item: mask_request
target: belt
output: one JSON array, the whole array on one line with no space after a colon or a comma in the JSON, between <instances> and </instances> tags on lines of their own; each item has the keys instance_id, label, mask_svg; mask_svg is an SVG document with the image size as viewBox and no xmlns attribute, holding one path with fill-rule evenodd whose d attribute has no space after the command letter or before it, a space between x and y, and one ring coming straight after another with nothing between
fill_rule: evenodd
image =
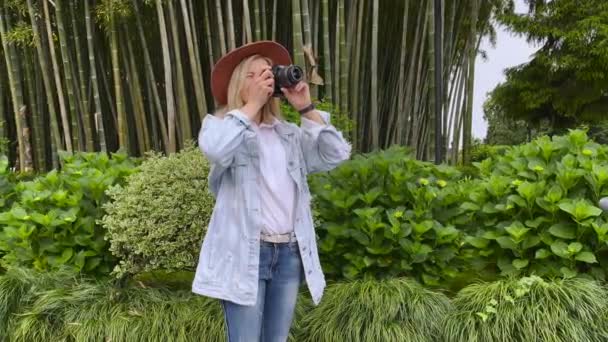
<instances>
[{"instance_id":1,"label":"belt","mask_svg":"<svg viewBox=\"0 0 608 342\"><path fill-rule=\"evenodd\" d=\"M261 233L260 237L262 241L264 241L274 243L285 243L294 242L296 241L296 237L295 232L290 232L292 233L280 234L273 234L273 235Z\"/></svg>"}]
</instances>

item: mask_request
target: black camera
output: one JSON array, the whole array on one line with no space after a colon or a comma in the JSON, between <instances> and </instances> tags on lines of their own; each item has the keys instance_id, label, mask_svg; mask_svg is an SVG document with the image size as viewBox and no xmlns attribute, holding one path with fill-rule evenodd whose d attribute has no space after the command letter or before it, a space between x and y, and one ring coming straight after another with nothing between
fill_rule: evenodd
<instances>
[{"instance_id":1,"label":"black camera","mask_svg":"<svg viewBox=\"0 0 608 342\"><path fill-rule=\"evenodd\" d=\"M273 97L279 97L283 95L281 88L291 88L298 84L303 79L304 73L301 67L294 65L285 66L283 65L275 65L271 68L273 73L275 82L274 83L274 90Z\"/></svg>"}]
</instances>

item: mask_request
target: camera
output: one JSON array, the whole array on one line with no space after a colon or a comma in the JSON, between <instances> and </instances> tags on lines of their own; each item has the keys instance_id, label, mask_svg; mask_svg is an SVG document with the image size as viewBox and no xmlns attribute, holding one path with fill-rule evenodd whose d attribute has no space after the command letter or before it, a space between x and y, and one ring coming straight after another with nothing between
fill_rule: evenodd
<instances>
[{"instance_id":1,"label":"camera","mask_svg":"<svg viewBox=\"0 0 608 342\"><path fill-rule=\"evenodd\" d=\"M275 65L271 68L273 73L275 82L274 83L274 90L273 97L279 97L283 95L281 88L291 88L298 84L303 78L304 73L301 67L294 65L285 66L283 65Z\"/></svg>"}]
</instances>

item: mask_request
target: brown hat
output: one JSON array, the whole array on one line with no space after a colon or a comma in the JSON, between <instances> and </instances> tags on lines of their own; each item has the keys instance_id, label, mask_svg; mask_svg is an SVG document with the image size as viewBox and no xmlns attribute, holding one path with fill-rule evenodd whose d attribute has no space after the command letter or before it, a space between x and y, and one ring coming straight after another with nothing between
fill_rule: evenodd
<instances>
[{"instance_id":1,"label":"brown hat","mask_svg":"<svg viewBox=\"0 0 608 342\"><path fill-rule=\"evenodd\" d=\"M211 91L219 106L227 104L227 94L229 84L233 71L240 62L246 58L258 54L272 60L274 64L287 65L292 64L289 53L285 47L278 43L273 41L257 41L259 42L250 43L237 48L224 55L215 65L211 74Z\"/></svg>"}]
</instances>

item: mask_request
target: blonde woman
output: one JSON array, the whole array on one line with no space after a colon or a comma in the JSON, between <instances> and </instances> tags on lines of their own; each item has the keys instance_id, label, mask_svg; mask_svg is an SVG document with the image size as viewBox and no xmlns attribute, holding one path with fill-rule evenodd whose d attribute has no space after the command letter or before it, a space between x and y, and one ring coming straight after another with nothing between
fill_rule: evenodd
<instances>
[{"instance_id":1,"label":"blonde woman","mask_svg":"<svg viewBox=\"0 0 608 342\"><path fill-rule=\"evenodd\" d=\"M310 196L306 175L313 172L330 170L350 157L351 146L330 123L328 113L315 109L311 101L308 85L303 81L288 89L280 89L288 102L302 114L300 127L284 121L281 117L278 98L273 97L275 79L271 69L272 65L291 65L291 59L286 49L276 42L264 41L242 46L230 52L219 60L212 71L211 82L212 92L220 110L214 115L208 115L204 118L198 139L200 148L213 165L209 176L210 188L216 198L215 206L201 250L192 290L195 293L220 299L224 310L228 341L287 341L300 284L305 282L316 305L321 300L325 283L318 255L310 205Z\"/></svg>"}]
</instances>

